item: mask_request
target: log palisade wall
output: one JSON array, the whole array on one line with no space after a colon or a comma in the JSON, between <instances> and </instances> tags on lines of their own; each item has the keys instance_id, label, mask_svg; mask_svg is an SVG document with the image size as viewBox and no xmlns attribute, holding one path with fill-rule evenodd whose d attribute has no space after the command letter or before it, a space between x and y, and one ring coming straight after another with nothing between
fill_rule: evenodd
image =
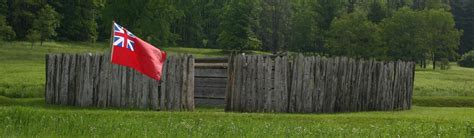
<instances>
[{"instance_id":1,"label":"log palisade wall","mask_svg":"<svg viewBox=\"0 0 474 138\"><path fill-rule=\"evenodd\" d=\"M342 57L331 58L315 57L304 57L300 55L292 58L287 56L273 58L266 56L234 56L229 61L228 81L226 97L226 111L249 112L277 112L320 113L392 110L402 110L411 108L414 73L414 63L401 61L391 62L380 62L372 60L358 60Z\"/></svg>"},{"instance_id":2,"label":"log palisade wall","mask_svg":"<svg viewBox=\"0 0 474 138\"><path fill-rule=\"evenodd\" d=\"M169 56L164 66L162 78L160 82L149 78L129 68L112 64L110 62L110 55L87 54L79 55L52 54L46 56L46 76L45 99L48 104L68 105L86 107L112 107L133 108L157 110L194 110L194 57L187 55L173 56Z\"/></svg>"}]
</instances>

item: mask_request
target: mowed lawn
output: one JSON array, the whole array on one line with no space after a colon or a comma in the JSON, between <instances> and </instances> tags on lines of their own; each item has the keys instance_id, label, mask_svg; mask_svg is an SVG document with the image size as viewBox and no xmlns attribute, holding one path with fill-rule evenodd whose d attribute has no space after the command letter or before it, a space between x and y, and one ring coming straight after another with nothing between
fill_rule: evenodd
<instances>
[{"instance_id":1,"label":"mowed lawn","mask_svg":"<svg viewBox=\"0 0 474 138\"><path fill-rule=\"evenodd\" d=\"M452 70L425 70L417 69L415 79L414 98L414 104L423 106L414 106L412 110L406 111L384 112L343 113L333 114L288 114L266 113L226 113L220 108L204 108L200 107L194 112L163 112L117 109L107 109L85 108L45 105L43 100L45 71L44 64L45 53L92 53L105 52L108 48L107 44L101 43L96 44L76 43L61 43L49 42L43 47L37 46L31 47L30 43L22 42L16 42L11 45L0 45L0 127L0 137L12 137L37 136L41 137L60 136L70 136L125 137L136 136L159 137L187 137L191 136L202 137L267 137L276 136L280 137L325 136L371 136L375 137L392 136L428 136L465 137L474 136L474 87L474 69L463 68L452 64ZM198 57L211 56L223 56L227 53L214 49L175 48L164 48L169 54L191 53ZM467 106L463 108L442 106ZM440 106L442 107L422 107L424 106Z\"/></svg>"}]
</instances>

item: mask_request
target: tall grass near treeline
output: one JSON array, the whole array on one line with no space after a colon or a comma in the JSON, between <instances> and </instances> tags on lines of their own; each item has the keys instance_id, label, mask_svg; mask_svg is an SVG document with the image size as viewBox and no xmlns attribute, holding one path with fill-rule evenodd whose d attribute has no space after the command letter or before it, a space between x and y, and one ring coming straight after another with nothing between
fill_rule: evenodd
<instances>
[{"instance_id":1,"label":"tall grass near treeline","mask_svg":"<svg viewBox=\"0 0 474 138\"><path fill-rule=\"evenodd\" d=\"M451 68L448 70L416 69L415 80L414 95L417 96L463 96L474 97L474 68L469 68L459 67L456 63L451 63Z\"/></svg>"}]
</instances>

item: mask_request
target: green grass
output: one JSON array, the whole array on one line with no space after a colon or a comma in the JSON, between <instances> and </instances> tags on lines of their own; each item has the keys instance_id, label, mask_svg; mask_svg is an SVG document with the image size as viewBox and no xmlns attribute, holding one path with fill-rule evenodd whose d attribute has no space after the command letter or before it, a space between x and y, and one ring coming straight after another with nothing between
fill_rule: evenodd
<instances>
[{"instance_id":1,"label":"green grass","mask_svg":"<svg viewBox=\"0 0 474 138\"><path fill-rule=\"evenodd\" d=\"M413 97L413 104L418 106L422 106L441 107L474 107L474 97L470 97L452 96L417 96Z\"/></svg>"},{"instance_id":2,"label":"green grass","mask_svg":"<svg viewBox=\"0 0 474 138\"><path fill-rule=\"evenodd\" d=\"M456 108L414 107L410 111L378 112L344 113L334 114L287 114L265 113L225 113L223 109L199 108L194 112L163 112L128 110L71 107L63 106L45 105L42 99L11 99L0 96L0 137L27 137L31 136L46 137L75 137L79 136L94 137L194 137L299 137L309 136L366 137L420 136L463 137L473 136L474 124L474 108ZM1 103L6 100L10 103Z\"/></svg>"},{"instance_id":3,"label":"green grass","mask_svg":"<svg viewBox=\"0 0 474 138\"><path fill-rule=\"evenodd\" d=\"M432 69L425 70L417 69L415 76L415 80L414 95L417 96L467 96L474 97L474 68L469 68L459 67L454 62L451 66L451 69L447 70L430 70Z\"/></svg>"}]
</instances>

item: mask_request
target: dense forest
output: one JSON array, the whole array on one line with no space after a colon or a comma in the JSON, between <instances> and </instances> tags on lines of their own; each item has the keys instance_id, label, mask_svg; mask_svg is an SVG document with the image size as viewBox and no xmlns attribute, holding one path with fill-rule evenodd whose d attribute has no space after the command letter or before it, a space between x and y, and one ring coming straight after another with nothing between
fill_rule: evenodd
<instances>
[{"instance_id":1,"label":"dense forest","mask_svg":"<svg viewBox=\"0 0 474 138\"><path fill-rule=\"evenodd\" d=\"M0 0L0 39L4 41L22 41L41 42L49 40L64 41L78 41L87 42L106 41L110 38L111 22L115 21L130 30L136 35L156 46L175 46L213 48L242 51L247 50L260 50L269 51L276 54L287 51L333 56L343 55L358 58L374 58L384 60L409 60L425 63L427 59L432 61L455 60L461 55L473 49L474 45L474 1L470 0Z\"/></svg>"}]
</instances>

